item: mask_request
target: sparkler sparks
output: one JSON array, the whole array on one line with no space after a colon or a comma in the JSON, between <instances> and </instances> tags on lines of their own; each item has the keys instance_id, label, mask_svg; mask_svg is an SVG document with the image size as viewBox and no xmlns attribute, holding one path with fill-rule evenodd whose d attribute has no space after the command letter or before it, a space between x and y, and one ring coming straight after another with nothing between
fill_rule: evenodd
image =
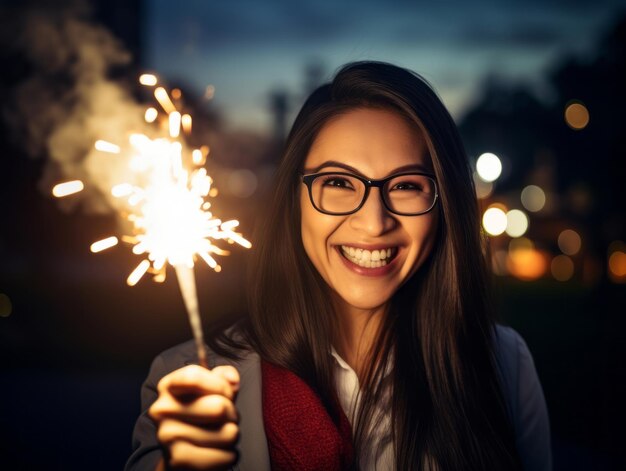
<instances>
[{"instance_id":1,"label":"sparkler sparks","mask_svg":"<svg viewBox=\"0 0 626 471\"><path fill-rule=\"evenodd\" d=\"M210 203L206 199L217 195L217 189L202 165L208 153L208 147L188 151L180 140L182 129L186 135L191 131L192 116L179 113L164 87L154 89L154 96L167 114L169 137L151 138L144 134L130 134L127 145L120 145L102 140L95 142L95 148L103 153L117 154L128 159L127 181L122 181L112 186L111 195L125 202L124 217L133 225L133 233L121 236L122 242L132 245L132 253L144 257L127 278L127 284L134 287L146 273L152 274L156 282L163 282L166 277L166 267L168 263L174 267L195 338L200 365L207 366L193 268L199 258L218 273L222 268L214 257L230 253L212 243L221 240L250 248L251 243L234 230L240 223L235 220L223 221L213 216ZM54 196L61 197L82 191L84 184L77 180L56 185L53 190ZM119 239L113 236L93 243L90 251L97 253L117 245ZM156 76L145 74L140 77L140 83L147 86L157 86ZM156 108L149 107L145 114L146 123L156 121L159 113Z\"/></svg>"},{"instance_id":2,"label":"sparkler sparks","mask_svg":"<svg viewBox=\"0 0 626 471\"><path fill-rule=\"evenodd\" d=\"M84 189L84 185L82 181L78 180L74 180L55 185L52 190L52 194L56 197L64 197L81 191Z\"/></svg>"}]
</instances>

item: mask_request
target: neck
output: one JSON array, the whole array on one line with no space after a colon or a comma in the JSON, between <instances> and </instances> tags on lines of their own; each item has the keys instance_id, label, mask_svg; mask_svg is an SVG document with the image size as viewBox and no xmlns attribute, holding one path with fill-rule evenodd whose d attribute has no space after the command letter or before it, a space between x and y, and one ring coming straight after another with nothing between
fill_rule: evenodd
<instances>
[{"instance_id":1,"label":"neck","mask_svg":"<svg viewBox=\"0 0 626 471\"><path fill-rule=\"evenodd\" d=\"M338 328L333 340L333 345L338 353L350 366L354 370L361 381L369 355L372 346L377 336L382 319L387 306L382 306L373 310L369 309L359 309L352 306L346 306L344 305L337 309L338 317Z\"/></svg>"}]
</instances>

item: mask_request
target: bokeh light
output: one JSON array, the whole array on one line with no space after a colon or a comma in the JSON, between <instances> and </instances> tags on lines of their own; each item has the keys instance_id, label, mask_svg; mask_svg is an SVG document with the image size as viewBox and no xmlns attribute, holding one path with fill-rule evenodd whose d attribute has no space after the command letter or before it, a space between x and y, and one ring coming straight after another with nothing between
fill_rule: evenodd
<instances>
[{"instance_id":1,"label":"bokeh light","mask_svg":"<svg viewBox=\"0 0 626 471\"><path fill-rule=\"evenodd\" d=\"M566 229L559 234L558 239L558 245L560 249L564 254L569 255L573 255L577 254L580 250L582 243L581 237L579 235L576 231L570 229Z\"/></svg>"},{"instance_id":2,"label":"bokeh light","mask_svg":"<svg viewBox=\"0 0 626 471\"><path fill-rule=\"evenodd\" d=\"M501 175L502 169L502 165L500 160L494 153L484 153L478 157L476 164L476 168L479 178L486 182L493 182Z\"/></svg>"},{"instance_id":3,"label":"bokeh light","mask_svg":"<svg viewBox=\"0 0 626 471\"><path fill-rule=\"evenodd\" d=\"M482 219L483 226L486 232L492 236L496 236L502 234L506 230L507 224L507 216L505 212L501 209L497 207L489 207L485 212Z\"/></svg>"},{"instance_id":4,"label":"bokeh light","mask_svg":"<svg viewBox=\"0 0 626 471\"><path fill-rule=\"evenodd\" d=\"M544 208L546 201L546 197L545 193L541 187L534 185L528 185L522 190L521 195L521 203L528 211L533 212L537 212Z\"/></svg>"},{"instance_id":5,"label":"bokeh light","mask_svg":"<svg viewBox=\"0 0 626 471\"><path fill-rule=\"evenodd\" d=\"M522 280L528 281L537 279L544 275L547 269L547 260L545 255L541 252L533 248L519 248L509 252L507 260L507 264L510 274Z\"/></svg>"},{"instance_id":6,"label":"bokeh light","mask_svg":"<svg viewBox=\"0 0 626 471\"><path fill-rule=\"evenodd\" d=\"M613 252L609 257L608 265L611 273L613 275L616 277L626 277L626 253L618 250Z\"/></svg>"},{"instance_id":7,"label":"bokeh light","mask_svg":"<svg viewBox=\"0 0 626 471\"><path fill-rule=\"evenodd\" d=\"M567 124L571 129L576 130L581 130L585 128L588 124L590 119L589 112L585 105L580 102L574 102L567 105L565 111L565 120Z\"/></svg>"},{"instance_id":8,"label":"bokeh light","mask_svg":"<svg viewBox=\"0 0 626 471\"><path fill-rule=\"evenodd\" d=\"M482 199L488 198L493 192L494 186L492 182L486 182L480 178L476 172L474 172L473 175L474 184L477 198Z\"/></svg>"},{"instance_id":9,"label":"bokeh light","mask_svg":"<svg viewBox=\"0 0 626 471\"><path fill-rule=\"evenodd\" d=\"M173 88L170 93L173 99L179 100L182 96L182 91L178 88Z\"/></svg>"},{"instance_id":10,"label":"bokeh light","mask_svg":"<svg viewBox=\"0 0 626 471\"><path fill-rule=\"evenodd\" d=\"M519 237L510 240L509 245L509 251L512 252L519 249L534 249L535 247L534 243L529 238L525 237Z\"/></svg>"},{"instance_id":11,"label":"bokeh light","mask_svg":"<svg viewBox=\"0 0 626 471\"><path fill-rule=\"evenodd\" d=\"M232 172L229 176L227 182L227 187L230 193L241 198L246 198L251 196L256 191L258 184L257 177L252 171L245 169L240 169Z\"/></svg>"},{"instance_id":12,"label":"bokeh light","mask_svg":"<svg viewBox=\"0 0 626 471\"><path fill-rule=\"evenodd\" d=\"M506 233L510 236L515 238L521 236L526 233L529 225L529 221L527 215L522 211L517 209L513 209L506 213L507 222L506 229Z\"/></svg>"},{"instance_id":13,"label":"bokeh light","mask_svg":"<svg viewBox=\"0 0 626 471\"><path fill-rule=\"evenodd\" d=\"M558 255L552 259L551 264L551 271L554 278L559 281L567 281L573 277L574 271L574 264L570 257L566 255Z\"/></svg>"},{"instance_id":14,"label":"bokeh light","mask_svg":"<svg viewBox=\"0 0 626 471\"><path fill-rule=\"evenodd\" d=\"M10 299L9 296L3 293L0 293L0 317L7 317L11 315L12 311L12 304Z\"/></svg>"}]
</instances>

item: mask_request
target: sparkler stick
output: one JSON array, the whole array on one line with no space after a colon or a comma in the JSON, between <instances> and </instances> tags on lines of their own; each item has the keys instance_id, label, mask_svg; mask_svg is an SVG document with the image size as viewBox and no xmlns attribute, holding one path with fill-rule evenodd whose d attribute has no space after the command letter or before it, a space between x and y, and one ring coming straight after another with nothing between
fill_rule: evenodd
<instances>
[{"instance_id":1,"label":"sparkler stick","mask_svg":"<svg viewBox=\"0 0 626 471\"><path fill-rule=\"evenodd\" d=\"M199 258L218 273L222 268L211 254L227 256L229 252L214 245L212 241L224 240L250 249L251 243L234 230L240 223L235 220L223 221L214 217L210 210L212 205L204 199L218 195L212 179L202 166L209 150L206 146L188 152L179 141L181 128L187 135L191 130L192 116L178 112L164 87L156 87L153 94L167 115L169 135L154 139L142 134L131 134L125 146L102 140L95 141L95 150L128 159L128 180L114 184L111 189L112 196L126 202L124 216L133 226L133 234L121 235L121 241L132 245L132 253L144 257L127 278L127 284L134 287L146 273L152 274L158 283L166 279L166 264L173 265L196 344L199 364L207 368L207 356L204 343L194 271L194 262ZM54 196L61 197L81 191L85 185L77 180L56 185L53 190ZM98 253L118 244L119 238L111 236L91 244L91 252ZM156 122L159 113L155 107L149 107L144 114L145 122ZM149 86L157 85L155 75L145 74L140 77L140 83ZM193 165L190 170L185 163Z\"/></svg>"},{"instance_id":2,"label":"sparkler stick","mask_svg":"<svg viewBox=\"0 0 626 471\"><path fill-rule=\"evenodd\" d=\"M202 327L200 317L198 301L196 290L195 276L192 268L182 264L179 264L174 266L181 292L188 314L196 346L199 364L204 367L208 368L207 358Z\"/></svg>"}]
</instances>

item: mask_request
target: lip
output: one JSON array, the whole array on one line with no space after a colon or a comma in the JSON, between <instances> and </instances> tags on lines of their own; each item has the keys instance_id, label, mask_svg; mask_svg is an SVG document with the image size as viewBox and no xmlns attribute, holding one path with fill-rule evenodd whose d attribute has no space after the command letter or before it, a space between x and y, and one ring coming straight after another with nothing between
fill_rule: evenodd
<instances>
[{"instance_id":1,"label":"lip","mask_svg":"<svg viewBox=\"0 0 626 471\"><path fill-rule=\"evenodd\" d=\"M384 266L373 268L362 267L352 262L342 255L341 250L341 245L336 245L335 248L341 260L347 268L357 274L364 276L373 277L384 276L394 270L397 264L398 257L397 255L388 263ZM370 245L350 244L351 247L360 248L370 250L389 248L391 245Z\"/></svg>"}]
</instances>

